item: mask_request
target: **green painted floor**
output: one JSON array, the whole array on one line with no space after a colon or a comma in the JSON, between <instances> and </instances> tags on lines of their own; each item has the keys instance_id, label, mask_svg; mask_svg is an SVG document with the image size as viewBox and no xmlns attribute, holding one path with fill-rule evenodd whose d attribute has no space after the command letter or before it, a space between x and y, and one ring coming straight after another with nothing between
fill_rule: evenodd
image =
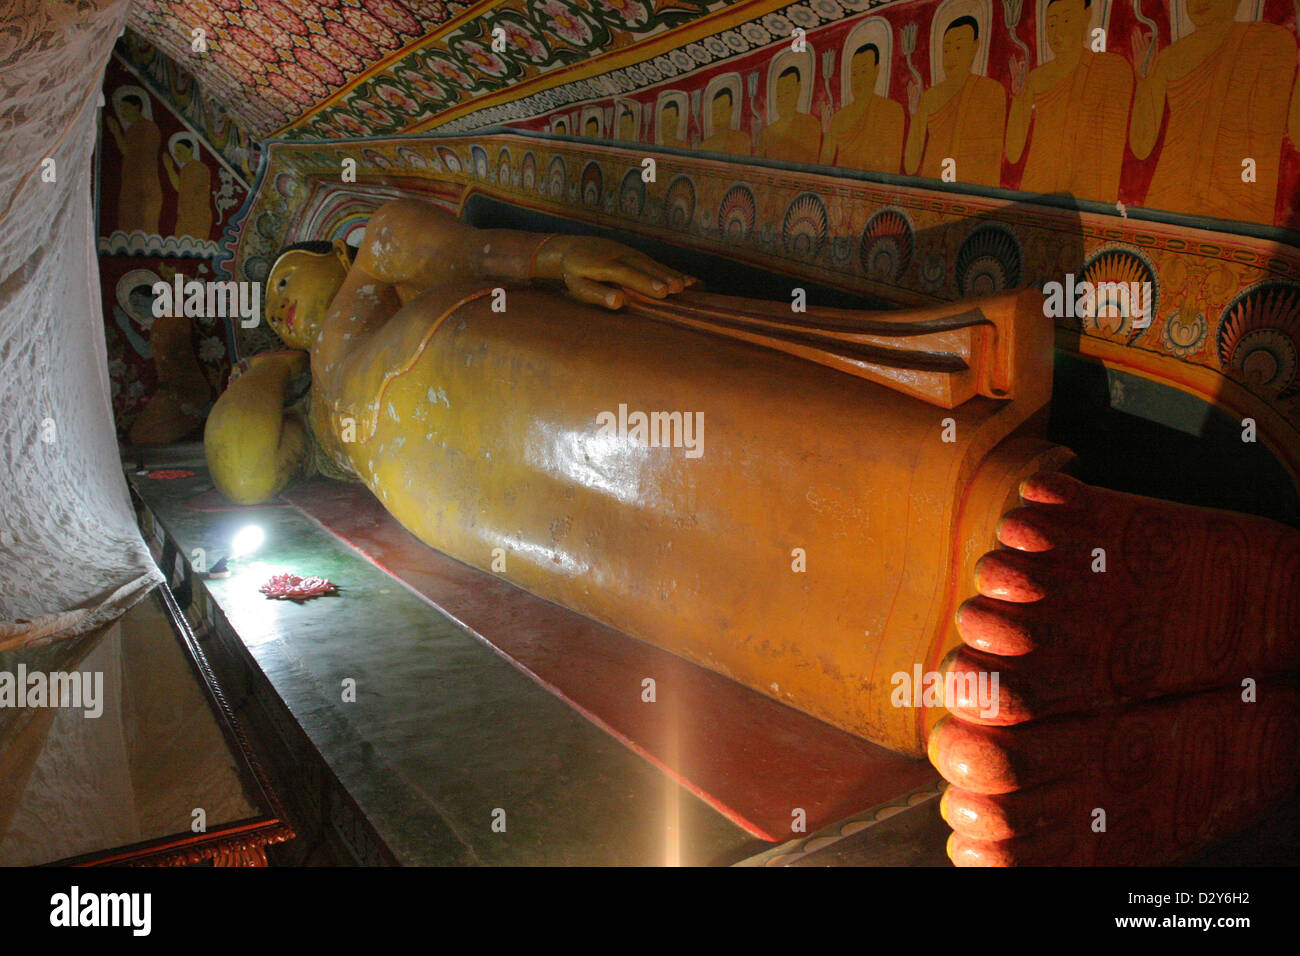
<instances>
[{"instance_id":1,"label":"green painted floor","mask_svg":"<svg viewBox=\"0 0 1300 956\"><path fill-rule=\"evenodd\" d=\"M209 485L202 473L194 478L162 481L129 475L141 499L182 554L215 563L239 527L260 524L267 538L257 555L233 563L230 579L193 582L208 591L216 614L225 618L254 663L394 859L402 864L692 864L733 862L768 848L576 712L476 638L296 510L288 507L225 512L197 511L182 504ZM299 604L265 599L256 589L280 568L347 583L340 595ZM355 702L343 701L346 681L355 681Z\"/></svg>"}]
</instances>

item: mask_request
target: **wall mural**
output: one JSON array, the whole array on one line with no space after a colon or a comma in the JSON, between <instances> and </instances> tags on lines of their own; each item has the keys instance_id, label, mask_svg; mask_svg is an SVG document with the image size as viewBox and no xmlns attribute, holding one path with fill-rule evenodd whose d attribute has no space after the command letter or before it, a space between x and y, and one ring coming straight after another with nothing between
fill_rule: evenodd
<instances>
[{"instance_id":1,"label":"wall mural","mask_svg":"<svg viewBox=\"0 0 1300 956\"><path fill-rule=\"evenodd\" d=\"M1029 203L834 175L657 152L656 181L643 182L641 161L647 150L573 143L505 133L479 137L376 140L343 144L271 144L268 165L239 233L234 272L260 281L281 244L305 238L329 238L359 228L375 205L400 192L424 195L454 212L472 191L483 192L519 206L663 239L898 304L925 304L1076 275L1079 282L1150 282L1151 324L1139 327L1130 317L1061 316L1058 346L1196 394L1233 414L1256 417L1264 440L1300 483L1300 320L1300 253L1266 239ZM337 173L342 157L358 160L358 183L341 186Z\"/></svg>"},{"instance_id":2,"label":"wall mural","mask_svg":"<svg viewBox=\"0 0 1300 956\"><path fill-rule=\"evenodd\" d=\"M1300 96L1296 96L1295 5L1241 0L1175 0L1171 9L1151 0L1124 3L1108 0L939 0L897 4L821 27L804 10L825 10L825 4L800 5L762 20L762 35L787 38L793 26L808 27L803 53L794 52L788 39L747 51L737 42L706 65L694 63L689 46L664 61L680 68L670 80L641 66L630 79L632 91L605 99L604 112L620 114L634 102L653 125L632 129L631 139L699 149L1041 193L1063 194L1115 207L1144 207L1194 216L1296 228L1294 197L1300 182ZM686 134L674 143L655 130L667 101L687 103ZM509 123L517 128L555 131L555 117L573 113L568 106ZM734 104L725 146L715 118ZM478 114L447 125L446 130L470 129ZM525 98L514 105L524 112L542 103ZM741 29L739 36L761 40L758 29Z\"/></svg>"},{"instance_id":3,"label":"wall mural","mask_svg":"<svg viewBox=\"0 0 1300 956\"><path fill-rule=\"evenodd\" d=\"M164 101L172 112L200 132L208 147L218 152L245 188L254 179L260 160L260 148L248 131L230 112L224 104L199 85L195 78L148 42L128 30L118 42L114 52L115 58L128 66L156 97Z\"/></svg>"},{"instance_id":4,"label":"wall mural","mask_svg":"<svg viewBox=\"0 0 1300 956\"><path fill-rule=\"evenodd\" d=\"M234 343L231 320L218 316L156 320L153 311L153 283L216 278L215 260L220 250L218 241L249 195L246 185L216 155L208 141L191 130L116 57L106 69L97 172L98 248L113 410L120 437L138 441L165 435L173 441L198 427L229 372ZM164 392L167 397L147 412L156 397Z\"/></svg>"},{"instance_id":5,"label":"wall mural","mask_svg":"<svg viewBox=\"0 0 1300 956\"><path fill-rule=\"evenodd\" d=\"M211 54L176 53L261 133L320 139L423 131L462 132L502 123L578 136L619 138L722 152L940 178L947 163L957 183L1061 193L1099 202L1295 227L1291 198L1300 180L1300 98L1295 97L1296 8L1289 0L933 0L873 4L866 0L810 0L793 4L738 2L710 12L697 0L665 6L634 0L503 0L467 6L392 0L266 0L255 13L229 0L144 0L133 15L135 28L168 36L162 22L205 27L215 37ZM807 31L804 49L790 49L794 29ZM493 28L504 30L505 49L493 50Z\"/></svg>"}]
</instances>

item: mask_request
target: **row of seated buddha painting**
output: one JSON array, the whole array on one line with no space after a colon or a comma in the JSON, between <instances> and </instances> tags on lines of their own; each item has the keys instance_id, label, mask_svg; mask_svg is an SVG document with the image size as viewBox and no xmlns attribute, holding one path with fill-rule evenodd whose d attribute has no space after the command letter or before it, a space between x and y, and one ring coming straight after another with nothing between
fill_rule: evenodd
<instances>
[{"instance_id":1,"label":"row of seated buddha painting","mask_svg":"<svg viewBox=\"0 0 1300 956\"><path fill-rule=\"evenodd\" d=\"M1300 97L1296 91L1297 42L1290 26L1260 22L1264 0L1177 0L1170 4L1172 42L1162 45L1160 27L1132 0L1132 30L1115 27L1121 11L1111 0L1038 0L1038 65L1030 68L1030 50L1016 31L1021 0L1003 0L1003 33L993 24L991 0L950 0L938 7L931 25L929 86L914 65L917 27L874 16L861 21L832 48L815 50L816 36L788 45L745 79L736 71L702 79L700 88L659 91L652 104L621 98L608 107L553 118L551 132L654 142L658 145L930 178L1037 193L1062 193L1110 204L1122 200L1149 208L1259 223L1274 224L1284 140L1300 145ZM1006 83L990 76L990 49L995 46L1019 51L1005 57ZM1126 156L1142 168L1122 187ZM903 56L892 53L896 29Z\"/></svg>"}]
</instances>

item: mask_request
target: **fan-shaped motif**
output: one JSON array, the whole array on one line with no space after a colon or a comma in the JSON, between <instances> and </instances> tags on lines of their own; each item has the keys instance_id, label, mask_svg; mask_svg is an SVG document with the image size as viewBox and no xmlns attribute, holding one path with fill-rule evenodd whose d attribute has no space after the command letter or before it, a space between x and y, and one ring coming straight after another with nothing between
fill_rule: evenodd
<instances>
[{"instance_id":1,"label":"fan-shaped motif","mask_svg":"<svg viewBox=\"0 0 1300 956\"><path fill-rule=\"evenodd\" d=\"M422 155L409 147L403 146L399 146L396 151L399 158L403 160L408 167L415 169L425 169L429 168L429 163Z\"/></svg>"},{"instance_id":2,"label":"fan-shaped motif","mask_svg":"<svg viewBox=\"0 0 1300 956\"><path fill-rule=\"evenodd\" d=\"M633 218L639 218L643 212L646 192L641 170L633 167L626 172L621 182L619 190L619 211L622 215Z\"/></svg>"},{"instance_id":3,"label":"fan-shaped motif","mask_svg":"<svg viewBox=\"0 0 1300 956\"><path fill-rule=\"evenodd\" d=\"M1224 371L1242 380L1253 389L1275 393L1281 399L1300 393L1300 378L1297 374L1297 357L1300 352L1300 284L1275 280L1262 283L1243 292L1225 310L1218 333L1218 350L1220 363Z\"/></svg>"},{"instance_id":4,"label":"fan-shaped motif","mask_svg":"<svg viewBox=\"0 0 1300 956\"><path fill-rule=\"evenodd\" d=\"M987 223L976 228L964 241L958 253L956 267L958 287L963 296L982 296L1017 287L1020 282L1022 257L1018 243L1013 234L1003 226Z\"/></svg>"},{"instance_id":5,"label":"fan-shaped motif","mask_svg":"<svg viewBox=\"0 0 1300 956\"><path fill-rule=\"evenodd\" d=\"M458 154L449 148L444 146L437 146L437 153L444 167L451 172L461 172L463 169L463 165Z\"/></svg>"},{"instance_id":6,"label":"fan-shaped motif","mask_svg":"<svg viewBox=\"0 0 1300 956\"><path fill-rule=\"evenodd\" d=\"M521 184L523 189L530 192L535 189L537 182L537 165L535 155L531 150L525 152L521 164Z\"/></svg>"},{"instance_id":7,"label":"fan-shaped motif","mask_svg":"<svg viewBox=\"0 0 1300 956\"><path fill-rule=\"evenodd\" d=\"M864 228L859 247L859 257L862 268L869 278L879 281L897 282L911 263L914 250L914 230L906 216L898 210L884 209L873 215Z\"/></svg>"},{"instance_id":8,"label":"fan-shaped motif","mask_svg":"<svg viewBox=\"0 0 1300 956\"><path fill-rule=\"evenodd\" d=\"M552 160L549 166L547 178L547 189L552 199L561 200L565 197L565 187L567 178L566 165L563 157L557 155Z\"/></svg>"},{"instance_id":9,"label":"fan-shaped motif","mask_svg":"<svg viewBox=\"0 0 1300 956\"><path fill-rule=\"evenodd\" d=\"M584 165L581 177L581 196L584 204L593 206L599 205L603 183L603 176L599 163L593 160Z\"/></svg>"},{"instance_id":10,"label":"fan-shaped motif","mask_svg":"<svg viewBox=\"0 0 1300 956\"><path fill-rule=\"evenodd\" d=\"M696 197L695 188L690 178L680 174L671 181L666 192L664 202L664 218L669 227L675 229L686 229L690 224L694 216Z\"/></svg>"},{"instance_id":11,"label":"fan-shaped motif","mask_svg":"<svg viewBox=\"0 0 1300 956\"><path fill-rule=\"evenodd\" d=\"M819 255L827 237L829 218L824 202L815 193L803 193L796 197L787 209L782 226L782 243L786 253L807 260L815 259Z\"/></svg>"},{"instance_id":12,"label":"fan-shaped motif","mask_svg":"<svg viewBox=\"0 0 1300 956\"><path fill-rule=\"evenodd\" d=\"M749 187L742 183L737 183L729 188L720 201L717 219L719 232L724 240L747 243L751 237L756 223L756 203L753 193Z\"/></svg>"},{"instance_id":13,"label":"fan-shaped motif","mask_svg":"<svg viewBox=\"0 0 1300 956\"><path fill-rule=\"evenodd\" d=\"M1076 295L1075 316L1081 328L1090 334L1109 338L1126 339L1150 325L1158 314L1158 296L1156 272L1150 261L1136 249L1120 246L1109 246L1096 251L1087 261L1079 278L1079 283L1088 282L1092 295L1083 297L1081 309Z\"/></svg>"},{"instance_id":14,"label":"fan-shaped motif","mask_svg":"<svg viewBox=\"0 0 1300 956\"><path fill-rule=\"evenodd\" d=\"M386 170L393 168L393 163L388 158L378 151L371 148L363 148L362 155L365 162L379 169Z\"/></svg>"},{"instance_id":15,"label":"fan-shaped motif","mask_svg":"<svg viewBox=\"0 0 1300 956\"><path fill-rule=\"evenodd\" d=\"M473 144L470 149L472 167L476 176L482 180L488 180L490 175L489 170L489 160L485 149L481 145Z\"/></svg>"},{"instance_id":16,"label":"fan-shaped motif","mask_svg":"<svg viewBox=\"0 0 1300 956\"><path fill-rule=\"evenodd\" d=\"M499 152L497 162L496 181L498 185L506 186L511 184L511 175L510 154L508 149L503 147Z\"/></svg>"}]
</instances>

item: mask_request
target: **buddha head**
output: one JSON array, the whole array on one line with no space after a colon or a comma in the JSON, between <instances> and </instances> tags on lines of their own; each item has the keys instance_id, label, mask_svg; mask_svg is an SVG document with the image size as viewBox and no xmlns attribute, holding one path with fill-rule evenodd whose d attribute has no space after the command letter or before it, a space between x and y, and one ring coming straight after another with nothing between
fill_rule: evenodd
<instances>
[{"instance_id":1,"label":"buddha head","mask_svg":"<svg viewBox=\"0 0 1300 956\"><path fill-rule=\"evenodd\" d=\"M1090 10L1091 0L1047 0L1045 23L1045 32L1049 46L1057 58L1073 58L1082 48L1087 41L1091 19Z\"/></svg>"},{"instance_id":2,"label":"buddha head","mask_svg":"<svg viewBox=\"0 0 1300 956\"><path fill-rule=\"evenodd\" d=\"M710 135L719 132L729 127L731 122L733 107L733 98L731 90L723 86L714 96L712 100L710 117L711 123Z\"/></svg>"},{"instance_id":3,"label":"buddha head","mask_svg":"<svg viewBox=\"0 0 1300 956\"><path fill-rule=\"evenodd\" d=\"M265 312L268 323L290 349L310 350L315 342L330 304L346 277L351 264L351 251L341 238L331 242L322 241L298 243L285 248L277 257L266 280Z\"/></svg>"},{"instance_id":4,"label":"buddha head","mask_svg":"<svg viewBox=\"0 0 1300 956\"><path fill-rule=\"evenodd\" d=\"M128 94L121 97L119 105L120 115L123 126L129 126L142 117L143 100L134 94Z\"/></svg>"},{"instance_id":5,"label":"buddha head","mask_svg":"<svg viewBox=\"0 0 1300 956\"><path fill-rule=\"evenodd\" d=\"M618 123L618 139L625 141L633 140L636 138L634 128L634 118L631 109L624 107L620 111Z\"/></svg>"},{"instance_id":6,"label":"buddha head","mask_svg":"<svg viewBox=\"0 0 1300 956\"><path fill-rule=\"evenodd\" d=\"M1186 12L1195 26L1203 26L1228 22L1234 20L1240 0L1186 0Z\"/></svg>"},{"instance_id":7,"label":"buddha head","mask_svg":"<svg viewBox=\"0 0 1300 956\"><path fill-rule=\"evenodd\" d=\"M674 101L669 101L664 106L660 115L660 127L663 140L676 139L678 135L678 128L680 116L680 110L678 104Z\"/></svg>"},{"instance_id":8,"label":"buddha head","mask_svg":"<svg viewBox=\"0 0 1300 956\"><path fill-rule=\"evenodd\" d=\"M584 129L584 135L588 138L599 138L599 121L594 117L589 117L586 121Z\"/></svg>"},{"instance_id":9,"label":"buddha head","mask_svg":"<svg viewBox=\"0 0 1300 956\"><path fill-rule=\"evenodd\" d=\"M865 99L873 94L878 77L880 56L878 47L874 44L867 43L855 51L850 62L850 85L855 99Z\"/></svg>"},{"instance_id":10,"label":"buddha head","mask_svg":"<svg viewBox=\"0 0 1300 956\"><path fill-rule=\"evenodd\" d=\"M957 17L946 28L942 42L942 64L947 78L964 77L970 73L978 48L978 23L971 15Z\"/></svg>"},{"instance_id":11,"label":"buddha head","mask_svg":"<svg viewBox=\"0 0 1300 956\"><path fill-rule=\"evenodd\" d=\"M183 166L189 163L194 157L194 152L192 144L186 138L179 138L175 141L174 148L174 155L177 166Z\"/></svg>"},{"instance_id":12,"label":"buddha head","mask_svg":"<svg viewBox=\"0 0 1300 956\"><path fill-rule=\"evenodd\" d=\"M789 66L782 71L777 80L775 97L778 117L786 118L791 116L797 112L801 83L801 75L799 69L794 66Z\"/></svg>"}]
</instances>

